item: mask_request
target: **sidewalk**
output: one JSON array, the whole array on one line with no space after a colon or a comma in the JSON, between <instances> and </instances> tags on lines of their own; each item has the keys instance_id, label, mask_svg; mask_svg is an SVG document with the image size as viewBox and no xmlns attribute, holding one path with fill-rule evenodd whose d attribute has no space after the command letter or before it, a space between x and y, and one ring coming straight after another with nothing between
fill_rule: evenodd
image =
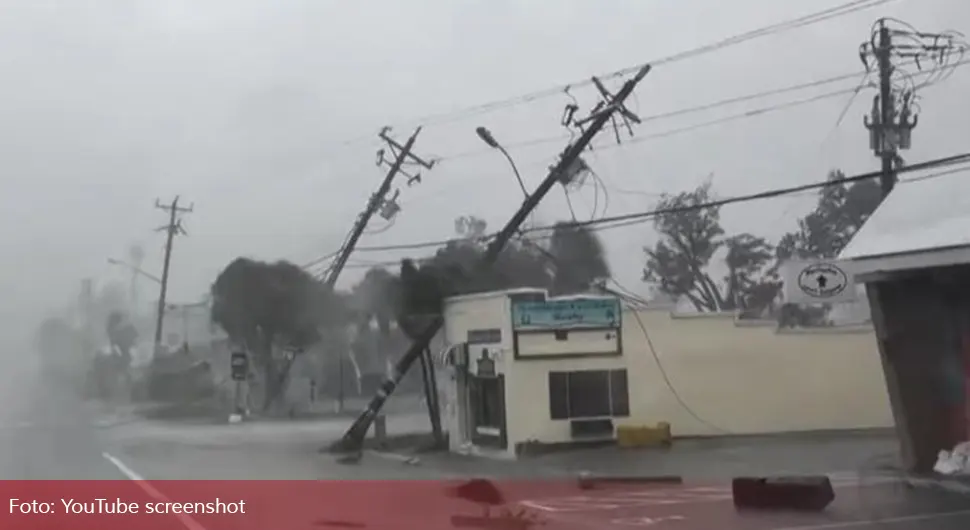
<instances>
[{"instance_id":1,"label":"sidewalk","mask_svg":"<svg viewBox=\"0 0 970 530\"><path fill-rule=\"evenodd\" d=\"M898 469L897 453L898 445L894 437L881 434L822 435L703 439L676 441L670 449L623 449L615 447L577 450L509 461L503 461L446 453L419 454L420 465L414 467L416 474L423 478L448 478L478 476L494 478L545 478L577 476L581 471L600 475L625 476L679 476L686 480L723 480L742 475L755 476L774 474L853 474L863 479L894 473L891 469Z\"/></svg>"}]
</instances>

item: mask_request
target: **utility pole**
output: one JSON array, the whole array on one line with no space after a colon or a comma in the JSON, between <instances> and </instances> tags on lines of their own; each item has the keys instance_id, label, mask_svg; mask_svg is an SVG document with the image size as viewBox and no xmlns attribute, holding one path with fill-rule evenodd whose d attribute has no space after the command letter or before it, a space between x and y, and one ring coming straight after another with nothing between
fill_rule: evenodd
<instances>
[{"instance_id":1,"label":"utility pole","mask_svg":"<svg viewBox=\"0 0 970 530\"><path fill-rule=\"evenodd\" d=\"M163 324L166 307L166 299L172 249L174 237L178 235L188 235L181 223L180 214L193 212L194 204L186 208L178 206L179 198L177 195L170 204L166 205L156 199L155 207L169 213L169 220L167 225L160 227L155 231L165 231L167 235L157 311L154 344L154 349L158 350L162 342Z\"/></svg>"},{"instance_id":2,"label":"utility pole","mask_svg":"<svg viewBox=\"0 0 970 530\"><path fill-rule=\"evenodd\" d=\"M407 185L420 184L421 180L420 173L409 175L402 170L406 164L416 164L428 170L432 169L435 162L424 160L411 152L421 128L416 129L403 146L387 135L391 128L385 127L379 134L380 138L388 144L388 148L394 156L393 161L389 161L385 156L385 148L377 152L377 166L389 165L389 170L376 192L372 194L331 265L324 274L323 281L328 287L333 288L360 238L374 214L380 211L381 216L390 222L399 212L401 207L397 204L398 190L390 200L386 199L395 177L400 173L408 178Z\"/></svg>"},{"instance_id":3,"label":"utility pole","mask_svg":"<svg viewBox=\"0 0 970 530\"><path fill-rule=\"evenodd\" d=\"M860 46L860 57L869 72L874 69L878 72L878 94L874 99L870 114L864 117L864 124L870 132L870 147L881 162L880 185L884 199L893 189L897 180L895 169L902 161L898 151L910 149L911 143L911 132L918 122L916 111L917 90L939 80L952 71L956 64L951 63L951 57L962 55L968 47L957 33L930 33L918 32L909 25L884 18L878 20L874 26L869 39ZM927 74L927 78L918 83L905 69L911 63L923 74ZM924 69L923 64L932 65L932 69ZM898 64L894 64L894 59L903 59ZM900 27L890 27L891 23Z\"/></svg>"},{"instance_id":4,"label":"utility pole","mask_svg":"<svg viewBox=\"0 0 970 530\"><path fill-rule=\"evenodd\" d=\"M895 99L892 93L891 79L893 66L891 61L892 45L892 36L884 22L880 24L877 51L877 60L879 71L879 83L880 115L882 127L881 133L882 139L880 156L882 173L880 180L883 196L887 196L894 188L897 177L892 169L896 155L897 142L889 140L892 136L890 126L894 123L895 111Z\"/></svg>"},{"instance_id":5,"label":"utility pole","mask_svg":"<svg viewBox=\"0 0 970 530\"><path fill-rule=\"evenodd\" d=\"M567 183L576 172L578 166L585 166L580 158L598 132L618 113L628 120L635 117L624 106L625 101L650 70L650 65L644 65L633 78L625 82L615 97L603 89L598 80L594 79L605 99L594 109L590 116L581 120L571 120L575 109L569 112L571 124L583 132L574 142L569 144L547 176L533 193L527 197L519 209L490 243L477 268L476 273L494 264L507 243L518 231L521 225L556 183ZM386 400L394 391L405 374L416 360L420 357L443 325L443 316L437 315L415 339L405 354L400 358L392 373L383 383L365 411L359 416L332 449L339 451L359 452L367 432Z\"/></svg>"},{"instance_id":6,"label":"utility pole","mask_svg":"<svg viewBox=\"0 0 970 530\"><path fill-rule=\"evenodd\" d=\"M399 174L406 176L408 188L421 182L421 173L409 174L404 171L405 165L415 165L428 170L432 169L435 161L427 161L411 152L422 127L417 128L408 139L403 146L388 135L391 127L384 127L378 135L388 146L377 151L377 163L379 167L389 166L388 172L377 190L372 194L330 266L323 274L323 282L329 289L333 289L349 258L374 214L379 212L385 220L392 221L402 209L396 200L401 191L397 190L392 198L386 199L395 178ZM340 376L337 400L338 411L343 411L344 393L344 356L342 352L338 356L338 372ZM393 160L386 158L387 150L393 155Z\"/></svg>"}]
</instances>

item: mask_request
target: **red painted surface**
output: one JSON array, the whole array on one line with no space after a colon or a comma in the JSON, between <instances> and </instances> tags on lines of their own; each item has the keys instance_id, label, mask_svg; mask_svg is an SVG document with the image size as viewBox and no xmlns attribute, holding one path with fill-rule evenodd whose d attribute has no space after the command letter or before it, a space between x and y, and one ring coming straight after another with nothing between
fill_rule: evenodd
<instances>
[{"instance_id":1,"label":"red painted surface","mask_svg":"<svg viewBox=\"0 0 970 530\"><path fill-rule=\"evenodd\" d=\"M482 504L467 500L469 488L459 489L459 482L401 481L168 481L141 483L128 481L50 482L0 482L0 499L19 499L9 506L0 506L0 527L29 530L71 528L76 530L97 529L195 530L334 529L440 530L458 528L597 530L648 528L660 530L769 530L837 523L849 527L867 527L874 514L851 502L858 491L856 485L841 485L847 499L824 513L807 514L770 512L738 513L733 506L729 488L723 485L627 485L580 491L575 481L550 481L496 482ZM217 502L245 504L245 513L183 514L145 512L150 505L156 510L172 503ZM63 502L69 499L89 503L99 498L116 507L119 501L130 507L123 513L75 514L65 513ZM53 513L23 513L35 501L55 504Z\"/></svg>"}]
</instances>

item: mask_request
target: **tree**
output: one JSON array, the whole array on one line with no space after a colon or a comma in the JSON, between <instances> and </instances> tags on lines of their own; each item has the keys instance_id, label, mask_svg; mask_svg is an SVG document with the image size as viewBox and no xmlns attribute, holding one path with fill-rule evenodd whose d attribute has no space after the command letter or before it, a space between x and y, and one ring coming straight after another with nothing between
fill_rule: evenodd
<instances>
[{"instance_id":1,"label":"tree","mask_svg":"<svg viewBox=\"0 0 970 530\"><path fill-rule=\"evenodd\" d=\"M782 237L777 248L776 255L779 260L795 259L824 258L830 259L837 256L883 200L880 185L874 180L863 180L848 184L842 183L821 188L818 193L818 200L815 209L799 220L797 230ZM840 171L836 170L829 173L828 180L833 181L844 179L845 175Z\"/></svg>"},{"instance_id":2,"label":"tree","mask_svg":"<svg viewBox=\"0 0 970 530\"><path fill-rule=\"evenodd\" d=\"M370 367L377 363L385 368L388 364L387 352L390 348L391 338L391 325L397 318L400 305L400 282L398 277L383 267L376 267L368 270L361 281L353 287L350 297L354 311L353 320L356 326L356 337L352 349L346 350L357 367L362 360ZM378 333L375 338L370 325L376 320Z\"/></svg>"},{"instance_id":3,"label":"tree","mask_svg":"<svg viewBox=\"0 0 970 530\"><path fill-rule=\"evenodd\" d=\"M471 215L457 219L455 225L459 238L451 241L437 251L433 257L422 264L421 268L438 279L438 287L444 296L525 287L548 288L552 285L551 265L548 258L532 244L514 240L507 244L493 266L483 269L479 266L487 247L485 239L487 222Z\"/></svg>"},{"instance_id":4,"label":"tree","mask_svg":"<svg viewBox=\"0 0 970 530\"><path fill-rule=\"evenodd\" d=\"M817 203L814 209L798 221L796 230L783 236L776 249L777 269L784 262L791 259L836 258L881 203L882 195L879 183L874 180L863 180L847 184L841 183L824 187L819 190ZM801 307L787 304L780 315L781 325L794 326L817 326L827 322L829 307ZM835 170L828 174L828 181L836 181L846 178L843 172ZM895 161L897 167L903 163L901 159Z\"/></svg>"},{"instance_id":5,"label":"tree","mask_svg":"<svg viewBox=\"0 0 970 530\"><path fill-rule=\"evenodd\" d=\"M555 270L550 291L555 295L588 291L595 281L609 277L610 271L602 244L594 232L590 231L588 227L568 222L562 222L555 225L551 238L549 252L555 259Z\"/></svg>"},{"instance_id":6,"label":"tree","mask_svg":"<svg viewBox=\"0 0 970 530\"><path fill-rule=\"evenodd\" d=\"M773 268L766 270L766 265L770 263L774 255L774 248L766 239L746 233L726 238L725 243L727 249L725 260L727 271L723 282L727 287L726 299L731 307L746 312L761 313L774 302L781 284Z\"/></svg>"},{"instance_id":7,"label":"tree","mask_svg":"<svg viewBox=\"0 0 970 530\"><path fill-rule=\"evenodd\" d=\"M713 200L712 185L708 182L692 190L675 195L663 194L656 209L668 212L655 218L654 226L660 236L660 241L652 248L644 248L647 257L643 278L654 284L659 292L675 299L685 298L699 311L719 311L745 308L754 303L764 303L763 282L768 281L763 273L772 256L773 247L764 239L747 233L724 237L725 232L720 223L720 207L703 207ZM714 281L709 270L715 255L722 249L726 250L725 265L728 273L720 284Z\"/></svg>"},{"instance_id":8,"label":"tree","mask_svg":"<svg viewBox=\"0 0 970 530\"><path fill-rule=\"evenodd\" d=\"M234 343L245 345L254 356L254 364L263 371L265 383L264 409L268 409L276 398L283 393L290 361L276 359L273 354L274 344L299 352L320 340L320 328L336 324L345 317L335 294L298 266L284 261L268 263L238 257L220 273L211 289L212 301L211 320L222 328Z\"/></svg>"}]
</instances>

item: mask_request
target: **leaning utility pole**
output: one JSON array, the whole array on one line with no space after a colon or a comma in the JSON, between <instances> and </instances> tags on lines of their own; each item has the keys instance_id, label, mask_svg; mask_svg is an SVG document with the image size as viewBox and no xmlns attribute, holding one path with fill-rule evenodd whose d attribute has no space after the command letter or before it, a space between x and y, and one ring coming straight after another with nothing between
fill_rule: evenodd
<instances>
[{"instance_id":1,"label":"leaning utility pole","mask_svg":"<svg viewBox=\"0 0 970 530\"><path fill-rule=\"evenodd\" d=\"M877 69L879 94L874 98L870 115L864 118L864 123L870 132L870 147L881 161L881 175L880 182L884 198L893 190L896 180L895 167L902 162L899 151L909 149L911 144L911 131L917 125L916 106L917 90L941 79L957 65L950 62L952 57L962 56L967 47L956 33L920 33L907 24L884 18L877 21L868 40L860 46L860 57L868 70ZM897 58L914 65L924 74L930 75L918 84L904 69L905 63L893 64ZM931 70L923 70L923 63L934 63ZM890 23L898 24L900 28L891 28Z\"/></svg>"},{"instance_id":2,"label":"leaning utility pole","mask_svg":"<svg viewBox=\"0 0 970 530\"><path fill-rule=\"evenodd\" d=\"M386 159L384 149L378 150L377 166L390 165L389 169L379 188L371 196L332 263L324 274L323 281L328 287L333 288L360 238L374 214L380 210L381 216L390 222L400 210L397 200L398 192L389 200L385 198L390 190L394 179L399 173L406 174L408 186L421 182L420 174L410 175L403 172L402 167L409 162L430 170L434 165L435 161L426 161L410 152L422 128L418 127L403 146L387 135L391 127L385 127L379 134L380 138L385 141L394 157L392 163Z\"/></svg>"},{"instance_id":3,"label":"leaning utility pole","mask_svg":"<svg viewBox=\"0 0 970 530\"><path fill-rule=\"evenodd\" d=\"M393 221L401 208L397 201L399 190L388 200L387 197L396 176L402 173L407 179L407 187L421 182L421 173L409 174L403 170L405 165L416 165L429 170L433 168L435 162L425 160L412 153L413 146L421 130L419 126L402 146L388 135L391 127L384 127L378 135L387 144L387 148L393 156L392 162L385 157L386 149L380 149L377 154L377 163L379 167L389 166L388 172L378 189L372 194L331 264L323 274L322 281L328 288L333 289L349 258L374 214L379 213L386 221ZM344 356L340 353L338 360L339 383L337 401L338 410L342 411L344 400ZM284 374L289 370L288 366L284 370Z\"/></svg>"},{"instance_id":4,"label":"leaning utility pole","mask_svg":"<svg viewBox=\"0 0 970 530\"><path fill-rule=\"evenodd\" d=\"M556 183L567 183L575 174L582 161L580 157L596 135L617 113L625 120L640 121L624 107L624 102L650 70L650 65L644 65L634 77L626 82L615 96L606 92L598 80L593 78L605 100L599 104L587 118L573 121L571 117L575 109L569 113L572 124L583 132L575 142L568 145L547 176L533 193L527 197L519 209L490 243L478 265L478 272L494 264L507 243L518 231L521 225ZM388 397L393 393L403 376L424 351L443 325L443 316L437 315L415 339L396 365L393 372L383 383L365 411L360 415L332 449L339 451L359 451L371 424Z\"/></svg>"},{"instance_id":5,"label":"leaning utility pole","mask_svg":"<svg viewBox=\"0 0 970 530\"><path fill-rule=\"evenodd\" d=\"M164 258L163 268L160 286L160 292L157 309L154 347L157 352L162 341L163 323L166 306L166 298L173 241L175 236L187 234L182 225L178 214L185 213L191 213L194 205L184 208L177 205L180 197L176 196L170 205L161 204L156 198L155 207L169 213L169 221L167 225L160 227L155 231L165 231L167 235Z\"/></svg>"}]
</instances>

